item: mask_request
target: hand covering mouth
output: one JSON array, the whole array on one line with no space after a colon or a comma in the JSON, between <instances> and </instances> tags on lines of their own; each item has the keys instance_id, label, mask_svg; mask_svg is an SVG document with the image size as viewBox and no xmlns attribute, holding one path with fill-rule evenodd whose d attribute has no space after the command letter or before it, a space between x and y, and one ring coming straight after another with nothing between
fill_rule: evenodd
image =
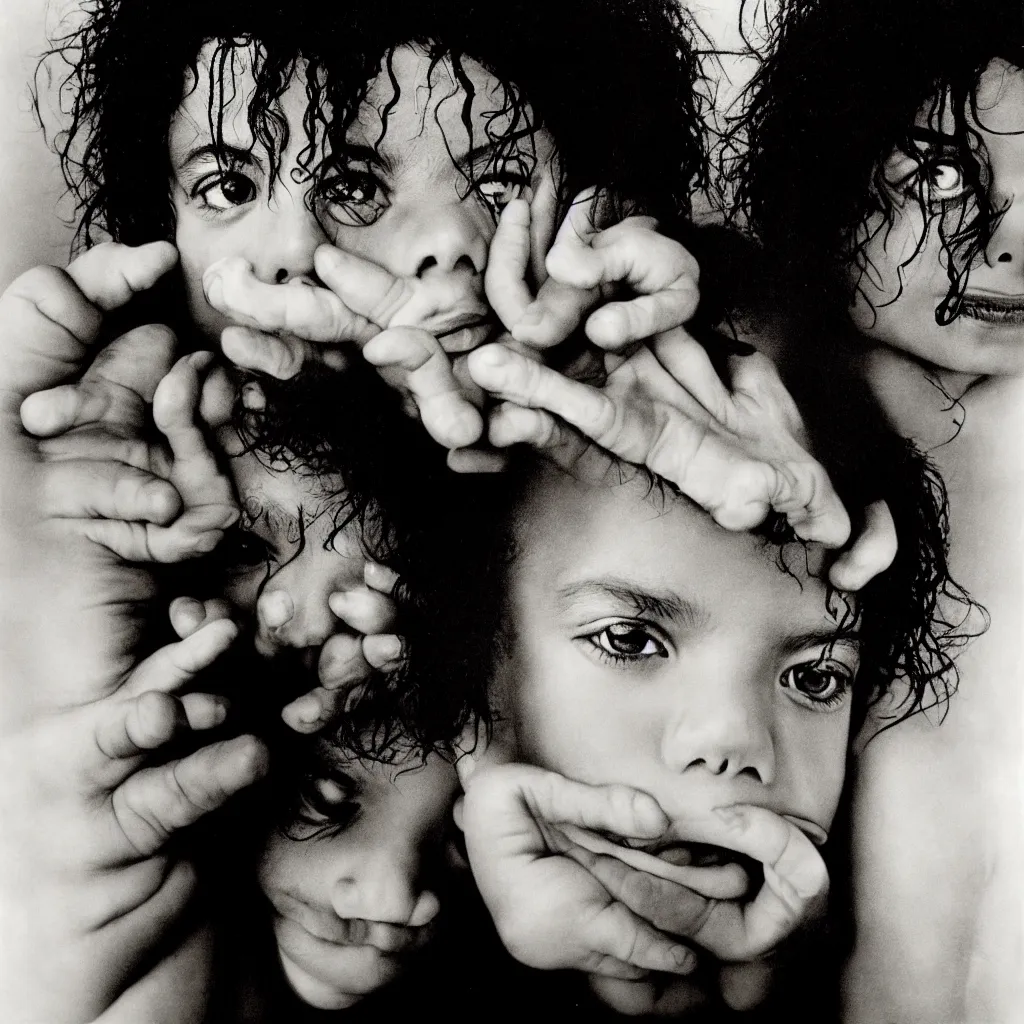
<instances>
[{"instance_id":1,"label":"hand covering mouth","mask_svg":"<svg viewBox=\"0 0 1024 1024\"><path fill-rule=\"evenodd\" d=\"M962 296L959 306L959 313L966 318L997 324L1024 325L1024 295L1002 295L993 293L969 292Z\"/></svg>"}]
</instances>

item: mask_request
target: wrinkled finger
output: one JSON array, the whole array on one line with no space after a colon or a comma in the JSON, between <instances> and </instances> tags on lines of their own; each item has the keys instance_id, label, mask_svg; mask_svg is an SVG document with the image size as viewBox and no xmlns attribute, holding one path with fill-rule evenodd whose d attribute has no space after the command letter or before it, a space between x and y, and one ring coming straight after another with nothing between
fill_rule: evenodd
<instances>
[{"instance_id":1,"label":"wrinkled finger","mask_svg":"<svg viewBox=\"0 0 1024 1024\"><path fill-rule=\"evenodd\" d=\"M242 736L205 747L187 757L156 768L145 769L129 777L112 795L112 809L125 839L140 858L150 856L160 849L174 832L194 823L207 813L222 805L234 794L262 778L266 773L268 762L266 747L253 736Z\"/></svg>"},{"instance_id":2,"label":"wrinkled finger","mask_svg":"<svg viewBox=\"0 0 1024 1024\"><path fill-rule=\"evenodd\" d=\"M752 902L721 901L714 904L704 924L693 937L705 948L724 959L751 959L767 953L804 922L810 919L823 908L829 883L825 865L810 839L792 823L763 808L743 805L717 809L714 816L717 820L707 822L699 841L709 841L746 854L763 864L765 880Z\"/></svg>"},{"instance_id":3,"label":"wrinkled finger","mask_svg":"<svg viewBox=\"0 0 1024 1024\"><path fill-rule=\"evenodd\" d=\"M318 675L321 685L328 689L337 689L348 688L369 678L372 672L371 667L363 655L363 637L342 633L336 633L327 639L321 649L318 664Z\"/></svg>"},{"instance_id":4,"label":"wrinkled finger","mask_svg":"<svg viewBox=\"0 0 1024 1024\"><path fill-rule=\"evenodd\" d=\"M367 635L392 632L397 620L397 609L393 600L388 596L364 586L356 589L332 593L328 599L329 607L334 614L353 631Z\"/></svg>"},{"instance_id":5,"label":"wrinkled finger","mask_svg":"<svg viewBox=\"0 0 1024 1024\"><path fill-rule=\"evenodd\" d=\"M344 711L352 693L351 689L331 689L324 687L318 687L293 701L282 709L282 719L288 727L302 734L314 733L337 721Z\"/></svg>"},{"instance_id":6,"label":"wrinkled finger","mask_svg":"<svg viewBox=\"0 0 1024 1024\"><path fill-rule=\"evenodd\" d=\"M394 595L394 591L400 579L399 573L377 562L367 561L364 566L364 581L369 588L390 597Z\"/></svg>"},{"instance_id":7,"label":"wrinkled finger","mask_svg":"<svg viewBox=\"0 0 1024 1024\"><path fill-rule=\"evenodd\" d=\"M261 372L277 379L290 379L298 373L306 362L316 359L311 344L294 337L281 337L251 328L233 326L223 329L221 336L221 347L225 357L238 367L256 372Z\"/></svg>"},{"instance_id":8,"label":"wrinkled finger","mask_svg":"<svg viewBox=\"0 0 1024 1024\"><path fill-rule=\"evenodd\" d=\"M495 768L487 780L490 786L511 786L535 817L557 824L573 824L592 830L606 830L625 837L654 838L661 835L668 824L668 819L656 801L644 792L623 785L592 786L574 781L552 772L526 765L506 765Z\"/></svg>"},{"instance_id":9,"label":"wrinkled finger","mask_svg":"<svg viewBox=\"0 0 1024 1024\"><path fill-rule=\"evenodd\" d=\"M824 467L808 456L805 461L792 461L779 466L774 474L769 499L772 508L785 515L797 536L808 542L817 542L828 548L840 548L848 541L851 527L849 516Z\"/></svg>"},{"instance_id":10,"label":"wrinkled finger","mask_svg":"<svg viewBox=\"0 0 1024 1024\"><path fill-rule=\"evenodd\" d=\"M134 671L123 689L125 695L134 695L153 690L165 692L173 692L192 680L203 670L207 668L230 647L238 635L238 626L228 618L208 622L186 638L161 648L139 665Z\"/></svg>"},{"instance_id":11,"label":"wrinkled finger","mask_svg":"<svg viewBox=\"0 0 1024 1024\"><path fill-rule=\"evenodd\" d=\"M43 516L69 519L94 518L163 524L172 520L181 509L181 500L176 489L168 482L150 473L119 462L67 460L50 464L46 467L42 491L41 512Z\"/></svg>"},{"instance_id":12,"label":"wrinkled finger","mask_svg":"<svg viewBox=\"0 0 1024 1024\"><path fill-rule=\"evenodd\" d=\"M612 964L624 964L646 971L659 971L682 975L692 973L697 963L694 952L671 937L662 933L632 913L622 903L609 903L581 928L580 941L586 947L612 960ZM606 961L598 961L589 967L600 974Z\"/></svg>"},{"instance_id":13,"label":"wrinkled finger","mask_svg":"<svg viewBox=\"0 0 1024 1024\"><path fill-rule=\"evenodd\" d=\"M87 299L102 310L107 311L123 306L134 295L149 289L177 263L178 255L174 246L165 240L134 247L112 242L105 242L93 247L74 260L67 269L68 274Z\"/></svg>"},{"instance_id":14,"label":"wrinkled finger","mask_svg":"<svg viewBox=\"0 0 1024 1024\"><path fill-rule=\"evenodd\" d=\"M129 759L158 748L188 729L188 721L181 703L174 697L164 693L150 692L137 695L126 700L112 702L109 711L97 725L95 737L97 748L102 757L111 760Z\"/></svg>"},{"instance_id":15,"label":"wrinkled finger","mask_svg":"<svg viewBox=\"0 0 1024 1024\"><path fill-rule=\"evenodd\" d=\"M227 698L216 694L196 692L182 695L179 699L185 715L189 729L193 731L204 731L220 726L226 719L229 708L229 702Z\"/></svg>"},{"instance_id":16,"label":"wrinkled finger","mask_svg":"<svg viewBox=\"0 0 1024 1024\"><path fill-rule=\"evenodd\" d=\"M549 277L539 289L537 297L510 329L513 338L518 342L539 349L550 348L568 339L579 327L588 313L602 298L600 289L580 289Z\"/></svg>"},{"instance_id":17,"label":"wrinkled finger","mask_svg":"<svg viewBox=\"0 0 1024 1024\"><path fill-rule=\"evenodd\" d=\"M377 366L388 383L407 392L415 402L424 426L434 439L449 449L466 447L478 440L483 431L483 421L479 411L464 396L454 375L451 363L436 339L425 331L401 327L380 333L363 348L363 355L372 365Z\"/></svg>"},{"instance_id":18,"label":"wrinkled finger","mask_svg":"<svg viewBox=\"0 0 1024 1024\"><path fill-rule=\"evenodd\" d=\"M507 468L508 458L505 453L486 448L472 447L450 450L447 455L446 464L453 472L466 474L481 473L497 473L502 472Z\"/></svg>"},{"instance_id":19,"label":"wrinkled finger","mask_svg":"<svg viewBox=\"0 0 1024 1024\"><path fill-rule=\"evenodd\" d=\"M563 833L572 843L595 854L616 858L637 871L641 871L691 890L708 899L737 899L746 894L749 883L746 873L737 863L704 867L673 864L640 850L622 846L567 823L560 828Z\"/></svg>"},{"instance_id":20,"label":"wrinkled finger","mask_svg":"<svg viewBox=\"0 0 1024 1024\"><path fill-rule=\"evenodd\" d=\"M502 400L526 407L544 409L560 417L598 443L607 447L603 439L616 433L618 414L617 407L604 393L588 385L570 380L551 368L529 359L503 345L493 344L482 347L469 355L468 366L473 379L480 387Z\"/></svg>"},{"instance_id":21,"label":"wrinkled finger","mask_svg":"<svg viewBox=\"0 0 1024 1024\"><path fill-rule=\"evenodd\" d=\"M562 283L584 290L596 287L599 283L602 270L602 258L592 250L591 243L600 231L596 223L600 201L597 189L589 188L575 197L555 236L555 240L545 259L545 266L548 274Z\"/></svg>"},{"instance_id":22,"label":"wrinkled finger","mask_svg":"<svg viewBox=\"0 0 1024 1024\"><path fill-rule=\"evenodd\" d=\"M208 622L223 619L232 619L232 608L226 600L217 598L204 601L189 597L179 597L172 601L169 608L169 617L172 628L180 639L186 639Z\"/></svg>"},{"instance_id":23,"label":"wrinkled finger","mask_svg":"<svg viewBox=\"0 0 1024 1024\"><path fill-rule=\"evenodd\" d=\"M252 265L240 257L227 257L209 266L203 276L203 287L208 300L213 307L239 325L265 332L292 335L309 342L332 343L343 341L365 342L377 332L377 327L352 312L334 292L295 279L285 284L265 284L255 275Z\"/></svg>"},{"instance_id":24,"label":"wrinkled finger","mask_svg":"<svg viewBox=\"0 0 1024 1024\"><path fill-rule=\"evenodd\" d=\"M730 417L731 395L715 369L705 348L681 327L658 335L651 343L651 350L658 362L676 382L698 401L715 420L727 427L731 426Z\"/></svg>"},{"instance_id":25,"label":"wrinkled finger","mask_svg":"<svg viewBox=\"0 0 1024 1024\"><path fill-rule=\"evenodd\" d=\"M417 295L413 284L395 276L379 265L332 246L325 244L318 247L314 255L315 268L319 277L338 298L354 319L344 338L363 345L406 310Z\"/></svg>"},{"instance_id":26,"label":"wrinkled finger","mask_svg":"<svg viewBox=\"0 0 1024 1024\"><path fill-rule=\"evenodd\" d=\"M698 983L686 978L661 979L657 981L641 979L632 981L604 976L592 976L588 979L594 996L620 1014L633 1017L644 1016L682 1018L691 1012L705 1006L708 1002L708 995Z\"/></svg>"},{"instance_id":27,"label":"wrinkled finger","mask_svg":"<svg viewBox=\"0 0 1024 1024\"><path fill-rule=\"evenodd\" d=\"M883 501L875 501L865 509L863 527L850 549L840 554L830 568L829 580L837 589L848 592L856 592L891 566L897 554L898 544L895 526L887 504Z\"/></svg>"},{"instance_id":28,"label":"wrinkled finger","mask_svg":"<svg viewBox=\"0 0 1024 1024\"><path fill-rule=\"evenodd\" d=\"M41 439L38 443L38 450L47 462L69 461L74 460L121 463L166 479L169 474L169 461L163 449L150 444L142 438L126 438L101 426L84 426L77 428L71 433Z\"/></svg>"},{"instance_id":29,"label":"wrinkled finger","mask_svg":"<svg viewBox=\"0 0 1024 1024\"><path fill-rule=\"evenodd\" d=\"M396 671L403 663L406 657L403 641L399 636L392 634L376 634L363 637L362 645L363 654L368 664L377 671L386 673Z\"/></svg>"},{"instance_id":30,"label":"wrinkled finger","mask_svg":"<svg viewBox=\"0 0 1024 1024\"><path fill-rule=\"evenodd\" d=\"M506 328L511 331L533 299L525 280L530 256L530 208L525 200L517 199L509 202L501 213L490 247L484 281L485 294L492 308Z\"/></svg>"},{"instance_id":31,"label":"wrinkled finger","mask_svg":"<svg viewBox=\"0 0 1024 1024\"><path fill-rule=\"evenodd\" d=\"M230 422L233 413L237 390L225 366L219 364L208 370L202 383L202 389L199 406L199 414L202 421L209 429L214 430Z\"/></svg>"}]
</instances>

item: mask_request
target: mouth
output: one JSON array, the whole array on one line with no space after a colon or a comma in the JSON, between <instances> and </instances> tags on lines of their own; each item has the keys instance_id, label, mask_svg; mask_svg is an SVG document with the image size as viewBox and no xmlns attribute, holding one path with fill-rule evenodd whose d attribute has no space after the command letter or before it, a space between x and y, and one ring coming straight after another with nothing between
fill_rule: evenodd
<instances>
[{"instance_id":1,"label":"mouth","mask_svg":"<svg viewBox=\"0 0 1024 1024\"><path fill-rule=\"evenodd\" d=\"M995 324L1024 325L1024 295L1000 295L988 293L970 292L964 295L960 304L960 314L967 318Z\"/></svg>"},{"instance_id":2,"label":"mouth","mask_svg":"<svg viewBox=\"0 0 1024 1024\"><path fill-rule=\"evenodd\" d=\"M461 353L470 351L486 343L496 329L496 320L488 311L476 310L447 316L421 325L426 330L435 335L446 353Z\"/></svg>"}]
</instances>

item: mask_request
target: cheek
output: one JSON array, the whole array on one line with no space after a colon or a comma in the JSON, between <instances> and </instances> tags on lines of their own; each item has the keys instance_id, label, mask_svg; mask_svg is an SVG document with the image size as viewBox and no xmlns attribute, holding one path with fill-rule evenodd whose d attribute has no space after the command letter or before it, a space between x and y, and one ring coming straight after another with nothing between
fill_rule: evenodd
<instances>
[{"instance_id":1,"label":"cheek","mask_svg":"<svg viewBox=\"0 0 1024 1024\"><path fill-rule=\"evenodd\" d=\"M266 577L266 572L262 568L257 571L250 572L234 577L225 584L222 590L223 595L235 608L254 621L257 601L261 585Z\"/></svg>"},{"instance_id":2,"label":"cheek","mask_svg":"<svg viewBox=\"0 0 1024 1024\"><path fill-rule=\"evenodd\" d=\"M833 714L812 717L801 714L791 717L775 738L784 745L784 769L782 775L784 790L778 794L787 810L813 821L828 830L835 815L844 785L849 737L849 707Z\"/></svg>"},{"instance_id":3,"label":"cheek","mask_svg":"<svg viewBox=\"0 0 1024 1024\"><path fill-rule=\"evenodd\" d=\"M181 269L185 285L187 302L193 322L211 339L218 339L221 330L229 324L228 320L210 306L206 299L202 284L203 274L210 265L223 257L240 253L240 247L222 230L214 227L188 210L177 211L177 223L175 235L175 244L178 249Z\"/></svg>"}]
</instances>

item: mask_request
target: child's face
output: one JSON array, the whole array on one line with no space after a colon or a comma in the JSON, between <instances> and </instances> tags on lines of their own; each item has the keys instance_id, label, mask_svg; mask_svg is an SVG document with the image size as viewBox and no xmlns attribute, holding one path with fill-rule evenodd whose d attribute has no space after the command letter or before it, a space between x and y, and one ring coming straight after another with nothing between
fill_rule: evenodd
<instances>
[{"instance_id":1,"label":"child's face","mask_svg":"<svg viewBox=\"0 0 1024 1024\"><path fill-rule=\"evenodd\" d=\"M759 805L792 817L820 840L830 827L842 789L850 721L850 687L858 668L858 644L854 635L833 643L838 620L826 612L825 566L819 552L791 545L785 552L789 575L778 567L779 549L747 534L728 533L686 500L650 495L643 480L591 485L546 468L525 508L510 585L511 655L499 672L498 698L511 722L522 758L587 783L625 783L654 795L674 823L673 840L687 841L687 816L705 817L713 808L739 803Z\"/></svg>"},{"instance_id":2,"label":"child's face","mask_svg":"<svg viewBox=\"0 0 1024 1024\"><path fill-rule=\"evenodd\" d=\"M356 526L335 531L342 484L340 479L295 471L281 464L267 465L268 455L234 454L227 461L243 511L239 523L225 537L217 555L226 567L226 582L222 592L236 607L256 617L256 648L263 655L270 656L285 648L298 649L308 656L308 667L312 667L321 646L338 628L338 621L328 606L330 594L363 587L365 558ZM230 451L238 448L237 436L226 430L224 440Z\"/></svg>"},{"instance_id":3,"label":"child's face","mask_svg":"<svg viewBox=\"0 0 1024 1024\"><path fill-rule=\"evenodd\" d=\"M925 209L912 197L920 194L919 161L898 150L887 159L883 169L895 211L895 223L889 228L878 214L867 226L871 237L864 250L868 271L851 270L851 280L861 291L852 309L853 321L864 334L939 366L971 373L1017 373L1024 368L1024 73L997 59L989 64L976 91L976 109L966 116L991 169L987 196L996 210L1006 208L984 253L972 267L960 315L946 327L936 324L935 311L949 291L948 260L940 234L940 224L950 233L967 226L974 214L974 202L961 160L952 144L953 114L930 101L915 120L921 153L928 154L921 172L929 176L924 189L931 202Z\"/></svg>"},{"instance_id":4,"label":"child's face","mask_svg":"<svg viewBox=\"0 0 1024 1024\"><path fill-rule=\"evenodd\" d=\"M246 112L255 87L251 70L252 50L241 46L227 50L229 65L222 75L223 93L211 98L210 69L218 44L210 41L198 56L198 83L186 82L186 95L170 123L171 196L176 218L175 243L179 251L190 313L195 324L215 344L229 321L209 305L203 292L202 274L213 262L228 256L243 257L251 263L258 278L265 283L311 284L315 247L329 240L315 216L304 203L309 184L299 165L299 155L309 143L303 121L306 99L303 83L295 77L282 97L280 113L289 127L289 143L281 154L277 176L272 178L267 154L261 143L254 146ZM210 129L210 110L222 119L223 146L217 146Z\"/></svg>"},{"instance_id":5,"label":"child's face","mask_svg":"<svg viewBox=\"0 0 1024 1024\"><path fill-rule=\"evenodd\" d=\"M381 265L396 276L419 280L426 294L416 311L415 324L433 330L448 352L466 351L483 343L489 333L482 277L499 212L511 198L531 198L555 152L549 133L534 128L508 111L508 98L499 81L474 60L463 59L462 72L473 88L471 103L449 58L432 65L422 48L406 44L395 49L370 88L346 139L347 152L333 175L326 214L332 221L333 241L341 248Z\"/></svg>"},{"instance_id":6,"label":"child's face","mask_svg":"<svg viewBox=\"0 0 1024 1024\"><path fill-rule=\"evenodd\" d=\"M307 206L310 183L300 158L310 143L303 120L307 99L300 68L280 100L280 113L290 135L273 178L263 144L254 145L247 109L255 90L251 47L227 48L229 63L211 97L210 67L217 60L219 43L209 42L198 55L198 83L189 76L183 100L170 125L171 195L176 217L176 236L192 320L214 342L230 321L209 305L202 287L203 272L222 257L244 257L262 282L299 285L313 283L316 246L328 242L381 265L396 276L417 280L416 298L403 312L402 323L431 329L449 352L466 351L485 342L494 328L483 293L483 275L498 213L511 198L532 197L555 153L549 135L504 112L507 97L497 80L472 59L461 67L473 90L472 106L466 112L467 93L446 59L431 70L429 58L415 46L398 46L385 70L373 81L346 139L347 150L328 173L322 196ZM217 145L210 131L210 109L222 120L223 145ZM320 152L324 139L315 139L312 150Z\"/></svg>"},{"instance_id":7,"label":"child's face","mask_svg":"<svg viewBox=\"0 0 1024 1024\"><path fill-rule=\"evenodd\" d=\"M444 851L451 806L458 788L454 767L433 755L421 767L418 759L392 766L348 761L321 742L322 776L314 782L318 806L304 809L309 820L290 829L294 839L275 831L267 842L259 870L260 885L272 904L279 955L290 985L303 1000L322 1009L342 1009L397 977L410 955L427 944L439 909L439 873L445 870ZM335 830L313 835L319 828L334 824Z\"/></svg>"}]
</instances>

